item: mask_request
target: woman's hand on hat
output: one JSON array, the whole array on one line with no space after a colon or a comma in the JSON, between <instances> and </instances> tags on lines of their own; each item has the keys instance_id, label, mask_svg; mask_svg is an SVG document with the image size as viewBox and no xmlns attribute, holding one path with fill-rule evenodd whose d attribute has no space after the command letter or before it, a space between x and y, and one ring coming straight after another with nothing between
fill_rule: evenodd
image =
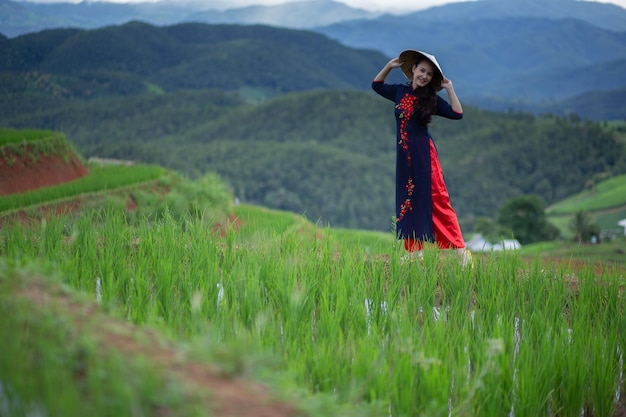
<instances>
[{"instance_id":1,"label":"woman's hand on hat","mask_svg":"<svg viewBox=\"0 0 626 417\"><path fill-rule=\"evenodd\" d=\"M392 68L397 68L401 66L402 64L402 63L399 58L394 58L390 60L387 65Z\"/></svg>"},{"instance_id":2,"label":"woman's hand on hat","mask_svg":"<svg viewBox=\"0 0 626 417\"><path fill-rule=\"evenodd\" d=\"M385 64L385 65L375 77L373 81L376 82L384 81L385 79L392 69L400 67L403 63L398 59L400 58L394 58Z\"/></svg>"},{"instance_id":3,"label":"woman's hand on hat","mask_svg":"<svg viewBox=\"0 0 626 417\"><path fill-rule=\"evenodd\" d=\"M450 88L453 88L453 84L451 80L445 77L444 77L441 86L446 89Z\"/></svg>"}]
</instances>

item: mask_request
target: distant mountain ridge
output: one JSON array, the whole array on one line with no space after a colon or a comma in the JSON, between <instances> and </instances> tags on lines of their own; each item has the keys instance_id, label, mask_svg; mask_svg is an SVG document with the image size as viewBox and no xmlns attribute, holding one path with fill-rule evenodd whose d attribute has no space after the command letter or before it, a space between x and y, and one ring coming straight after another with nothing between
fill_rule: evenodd
<instances>
[{"instance_id":1,"label":"distant mountain ridge","mask_svg":"<svg viewBox=\"0 0 626 417\"><path fill-rule=\"evenodd\" d=\"M576 0L480 0L465 2L454 2L441 6L437 6L406 15L407 17L414 16L424 19L430 19L440 21L451 21L471 19L499 19L513 17L527 17L565 19L577 19L605 29L616 31L626 31L626 9L613 4Z\"/></svg>"},{"instance_id":2,"label":"distant mountain ridge","mask_svg":"<svg viewBox=\"0 0 626 417\"><path fill-rule=\"evenodd\" d=\"M419 48L435 53L465 101L492 110L518 110L545 111L560 114L571 112L581 113L592 106L584 100L585 95L593 93L593 119L623 119L626 112L626 102L611 106L613 92L626 88L626 14L626 9L612 4L571 0L482 0L452 3L402 15L378 15L331 0L294 1L275 6L255 6L217 10L199 10L200 6L167 2L118 4L102 2L60 3L40 3L0 0L0 32L10 35L42 27L85 27L113 25L130 20L140 21L155 25L164 25L190 21L201 23L230 22L234 24L260 24L290 28L304 27L327 36L347 46L381 51L385 56L378 65L404 49ZM282 83L268 73L268 83ZM606 100L598 100L599 95L604 95ZM252 50L253 57L260 51Z\"/></svg>"},{"instance_id":3,"label":"distant mountain ridge","mask_svg":"<svg viewBox=\"0 0 626 417\"><path fill-rule=\"evenodd\" d=\"M12 37L45 29L62 27L93 28L126 23L135 19L157 25L168 25L184 22L259 24L304 29L321 27L341 22L392 18L397 15L388 14L384 15L349 6L339 1L325 0L287 1L279 5L238 7L221 9L208 8L200 3L178 3L171 1L128 3L118 3L102 1L83 1L79 3L62 2L44 3L28 1L0 0L0 33ZM604 29L615 31L626 31L626 9L612 4L571 0L480 0L476 1L455 2L401 15L409 19L449 22L459 20L486 19L501 19L527 17L563 19L570 18L581 20Z\"/></svg>"},{"instance_id":4,"label":"distant mountain ridge","mask_svg":"<svg viewBox=\"0 0 626 417\"><path fill-rule=\"evenodd\" d=\"M370 19L380 16L381 14L353 8L342 3L331 0L310 0L304 1L288 2L280 5L264 6L254 5L242 8L236 8L224 10L210 10L193 13L183 20L209 23L265 24L291 28L306 29L333 24L338 22L361 19Z\"/></svg>"},{"instance_id":5,"label":"distant mountain ridge","mask_svg":"<svg viewBox=\"0 0 626 417\"><path fill-rule=\"evenodd\" d=\"M79 3L58 2L54 3L42 3L27 1L0 0L0 32L6 36L13 37L46 29L65 27L90 29L113 25L117 25L137 20L156 25L170 25L183 22L260 24L301 29L322 26L347 20L374 18L380 15L363 9L354 8L333 0L317 0L295 1L273 6L253 6L227 9L223 10L209 9L201 3L178 3L171 1L128 3L120 3L101 1L83 1Z\"/></svg>"}]
</instances>

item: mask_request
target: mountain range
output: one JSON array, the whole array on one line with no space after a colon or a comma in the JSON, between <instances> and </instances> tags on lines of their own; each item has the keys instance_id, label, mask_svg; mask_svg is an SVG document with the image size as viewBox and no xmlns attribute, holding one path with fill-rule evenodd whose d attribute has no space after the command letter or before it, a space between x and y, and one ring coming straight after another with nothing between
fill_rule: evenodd
<instances>
[{"instance_id":1,"label":"mountain range","mask_svg":"<svg viewBox=\"0 0 626 417\"><path fill-rule=\"evenodd\" d=\"M455 21L462 20L521 18L529 17L555 19L574 19L584 21L601 28L614 31L626 31L626 10L613 4L571 0L482 0L451 3L401 15L379 13L352 7L335 0L320 0L286 1L280 5L236 7L224 7L224 2L184 2L168 1L123 3L102 1L83 1L78 3L62 2L44 2L0 0L0 32L9 37L50 28L64 27L95 28L137 20L158 25L168 25L184 22L259 24L304 29L312 29L342 22L362 20L384 21L396 17L405 17L409 20Z\"/></svg>"},{"instance_id":2,"label":"mountain range","mask_svg":"<svg viewBox=\"0 0 626 417\"><path fill-rule=\"evenodd\" d=\"M378 65L405 49L421 49L435 54L464 101L483 108L500 111L519 110L541 113L569 114L574 113L597 120L625 119L626 109L626 9L610 4L570 0L483 0L453 3L402 15L378 14L330 0L316 0L289 2L275 6L253 6L218 10L192 3L157 2L120 4L103 2L56 3L17 2L10 0L0 0L0 29L8 38L53 27L88 28L114 25L130 20L140 21L156 25L168 25L180 22L193 22L215 24L228 22L243 25L268 25L317 32L352 48L376 50L385 54ZM368 88L368 82L363 80L362 88Z\"/></svg>"},{"instance_id":3,"label":"mountain range","mask_svg":"<svg viewBox=\"0 0 626 417\"><path fill-rule=\"evenodd\" d=\"M157 25L168 25L184 22L259 24L301 29L317 27L350 20L374 18L381 14L348 6L342 3L331 0L318 0L296 1L273 6L252 6L236 8L217 9L203 2L182 2L168 1L121 3L101 1L83 1L79 3L59 2L40 2L5 0L0 0L0 33L12 37L45 29L63 27L74 27L87 29L126 23L134 20L138 20Z\"/></svg>"}]
</instances>

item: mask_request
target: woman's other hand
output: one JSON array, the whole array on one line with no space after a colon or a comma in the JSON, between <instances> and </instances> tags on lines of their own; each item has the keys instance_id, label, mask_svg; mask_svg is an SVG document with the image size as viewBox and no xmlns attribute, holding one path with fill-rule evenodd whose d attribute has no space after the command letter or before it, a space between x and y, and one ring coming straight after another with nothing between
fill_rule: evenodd
<instances>
[{"instance_id":1,"label":"woman's other hand","mask_svg":"<svg viewBox=\"0 0 626 417\"><path fill-rule=\"evenodd\" d=\"M392 68L398 68L404 63L402 62L401 62L399 58L392 58L386 65Z\"/></svg>"},{"instance_id":2,"label":"woman's other hand","mask_svg":"<svg viewBox=\"0 0 626 417\"><path fill-rule=\"evenodd\" d=\"M453 88L453 84L451 80L445 77L443 78L442 87L447 90L450 88Z\"/></svg>"}]
</instances>

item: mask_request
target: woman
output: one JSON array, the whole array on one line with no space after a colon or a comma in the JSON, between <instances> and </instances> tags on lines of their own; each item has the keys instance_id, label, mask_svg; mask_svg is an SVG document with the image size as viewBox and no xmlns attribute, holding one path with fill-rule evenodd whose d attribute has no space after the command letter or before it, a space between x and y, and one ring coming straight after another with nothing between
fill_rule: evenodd
<instances>
[{"instance_id":1,"label":"woman","mask_svg":"<svg viewBox=\"0 0 626 417\"><path fill-rule=\"evenodd\" d=\"M423 241L435 242L440 249L456 249L462 266L471 265L471 254L466 248L455 211L451 206L434 142L429 132L428 127L433 115L460 120L463 116L463 109L453 87L452 81L444 77L441 67L434 56L421 51L406 50L397 58L392 58L376 76L372 83L373 90L382 96L394 102L397 128L396 187L396 229L398 238L404 240L404 246L409 256L402 259L412 259L423 256ZM400 68L409 80L408 84L386 84L384 81L393 68ZM450 104L436 93L442 89L446 90Z\"/></svg>"}]
</instances>

